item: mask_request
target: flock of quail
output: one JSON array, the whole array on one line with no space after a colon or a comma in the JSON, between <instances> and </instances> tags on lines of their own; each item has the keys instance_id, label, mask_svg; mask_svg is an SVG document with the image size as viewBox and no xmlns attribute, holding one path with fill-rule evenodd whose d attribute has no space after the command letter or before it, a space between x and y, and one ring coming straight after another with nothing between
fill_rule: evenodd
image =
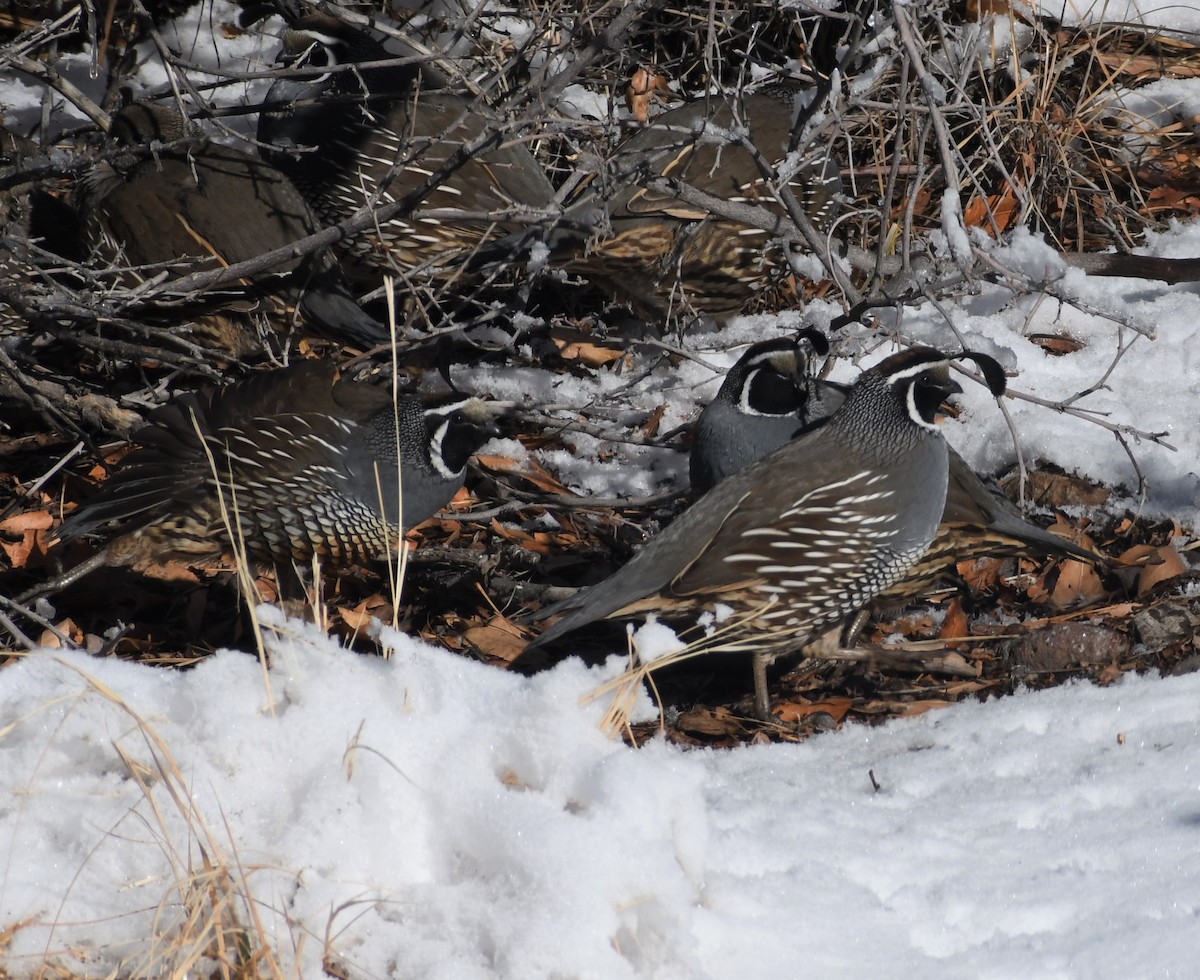
<instances>
[{"instance_id":1,"label":"flock of quail","mask_svg":"<svg viewBox=\"0 0 1200 980\"><path fill-rule=\"evenodd\" d=\"M720 320L741 311L756 293L791 274L786 251L768 232L710 212L678 188L784 213L779 187L788 186L818 233L830 229L841 186L838 165L828 156L804 160L783 183L762 162L777 163L790 151L797 90L776 84L731 100L701 100L663 111L619 146L608 172L561 209L551 180L525 144L530 135L491 112L481 100L448 89L427 64L393 55L364 31L318 14L299 19L284 33L280 76L267 92L257 134L261 156L202 138L172 105L131 104L115 116L107 156L80 181L77 197L91 263L123 267L129 284L150 280L187 257L212 258L232 273L209 284L194 320L200 335L233 357L284 348L286 337L262 334L245 312L269 309L272 323L293 316L314 333L363 349L390 344L389 330L359 307L354 292L389 272L408 282L452 280L540 245L555 267L584 276L653 323L683 312ZM540 613L559 617L531 643L525 662L542 663L567 635L607 620L664 619L699 646L753 654L756 714L770 718L765 666L862 613L918 598L957 561L982 555L1090 555L1028 522L994 485L983 482L943 440L934 416L960 387L950 374L956 357L973 359L996 397L1004 391L1003 373L991 358L968 351L952 356L920 346L893 354L845 387L817 379L809 363L827 342L812 331L752 345L694 425L690 472L695 502L613 576ZM183 394L154 412L134 438L137 448L56 531L61 542L104 531L108 545L55 583L58 588L98 567L169 558L204 560L235 546L278 571L281 596L298 595L297 568L359 564L388 557L405 531L438 511L464 483L468 459L498 428L486 401L454 391L430 401L347 380L327 362L298 359L219 388ZM293 246L332 227L341 254Z\"/></svg>"}]
</instances>

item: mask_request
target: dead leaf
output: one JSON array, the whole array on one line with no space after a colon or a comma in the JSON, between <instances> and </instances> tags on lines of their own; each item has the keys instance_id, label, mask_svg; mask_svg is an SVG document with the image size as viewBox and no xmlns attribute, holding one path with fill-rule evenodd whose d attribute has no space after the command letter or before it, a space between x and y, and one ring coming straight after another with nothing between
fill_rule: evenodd
<instances>
[{"instance_id":1,"label":"dead leaf","mask_svg":"<svg viewBox=\"0 0 1200 980\"><path fill-rule=\"evenodd\" d=\"M578 360L590 367L601 367L618 360L625 355L625 350L619 347L606 345L598 342L583 332L563 327L555 327L550 332L550 338L557 348L561 357L566 360Z\"/></svg>"},{"instance_id":2,"label":"dead leaf","mask_svg":"<svg viewBox=\"0 0 1200 980\"><path fill-rule=\"evenodd\" d=\"M1051 355L1059 356L1076 352L1087 346L1082 342L1065 334L1031 334L1028 339Z\"/></svg>"},{"instance_id":3,"label":"dead leaf","mask_svg":"<svg viewBox=\"0 0 1200 980\"><path fill-rule=\"evenodd\" d=\"M44 629L39 639L39 645L48 648L59 649L62 645L59 635L64 636L73 643L81 646L84 642L84 633L71 618L67 618L54 625L57 633L49 629Z\"/></svg>"},{"instance_id":4,"label":"dead leaf","mask_svg":"<svg viewBox=\"0 0 1200 980\"><path fill-rule=\"evenodd\" d=\"M990 15L1005 15L1010 13L1010 6L1007 0L967 0L965 7L966 18L971 21L978 22Z\"/></svg>"},{"instance_id":5,"label":"dead leaf","mask_svg":"<svg viewBox=\"0 0 1200 980\"><path fill-rule=\"evenodd\" d=\"M1057 514L1055 523L1047 528L1049 532L1065 539L1072 544L1084 550L1096 553L1097 549L1093 540L1082 528L1065 519L1062 514Z\"/></svg>"},{"instance_id":6,"label":"dead leaf","mask_svg":"<svg viewBox=\"0 0 1200 980\"><path fill-rule=\"evenodd\" d=\"M993 590L999 585L1001 572L1004 568L1005 560L1001 558L982 557L977 559L960 562L956 564L956 573L973 593L984 592Z\"/></svg>"},{"instance_id":7,"label":"dead leaf","mask_svg":"<svg viewBox=\"0 0 1200 980\"><path fill-rule=\"evenodd\" d=\"M1063 561L1059 569L1058 577L1050 597L1051 605L1061 608L1095 600L1103 596L1104 590L1099 576L1093 566L1085 562L1072 559Z\"/></svg>"},{"instance_id":8,"label":"dead leaf","mask_svg":"<svg viewBox=\"0 0 1200 980\"><path fill-rule=\"evenodd\" d=\"M1153 549L1153 554L1157 561L1146 563L1139 574L1137 584L1137 595L1141 596L1159 583L1187 573L1190 568L1172 545L1168 544Z\"/></svg>"},{"instance_id":9,"label":"dead leaf","mask_svg":"<svg viewBox=\"0 0 1200 980\"><path fill-rule=\"evenodd\" d=\"M784 701L775 706L773 713L784 723L794 723L816 714L827 714L838 724L842 721L853 705L853 699L846 697L831 697L817 702Z\"/></svg>"},{"instance_id":10,"label":"dead leaf","mask_svg":"<svg viewBox=\"0 0 1200 980\"><path fill-rule=\"evenodd\" d=\"M719 707L715 709L693 708L680 714L676 720L675 726L686 732L712 736L731 735L740 732L743 726L727 707Z\"/></svg>"},{"instance_id":11,"label":"dead leaf","mask_svg":"<svg viewBox=\"0 0 1200 980\"><path fill-rule=\"evenodd\" d=\"M531 532L519 527L504 525L496 518L492 518L491 527L494 534L501 538L514 542L524 549L544 554L550 553L552 546L556 543L554 538L546 532Z\"/></svg>"},{"instance_id":12,"label":"dead leaf","mask_svg":"<svg viewBox=\"0 0 1200 980\"><path fill-rule=\"evenodd\" d=\"M640 66L633 74L625 91L625 99L627 107L637 120L642 124L648 123L650 106L658 93L670 97L671 91L666 76Z\"/></svg>"},{"instance_id":13,"label":"dead leaf","mask_svg":"<svg viewBox=\"0 0 1200 980\"><path fill-rule=\"evenodd\" d=\"M54 522L52 515L45 510L15 514L0 522L0 532L21 533L30 530L44 530L50 528Z\"/></svg>"},{"instance_id":14,"label":"dead leaf","mask_svg":"<svg viewBox=\"0 0 1200 980\"><path fill-rule=\"evenodd\" d=\"M534 459L530 458L523 462L519 462L509 457L493 454L477 454L475 458L479 465L493 472L515 475L527 481L540 490L553 494L569 495L571 491L558 481Z\"/></svg>"},{"instance_id":15,"label":"dead leaf","mask_svg":"<svg viewBox=\"0 0 1200 980\"><path fill-rule=\"evenodd\" d=\"M661 422L665 414L667 406L665 403L657 406L649 418L641 427L641 432L644 438L650 439L655 437L658 433Z\"/></svg>"},{"instance_id":16,"label":"dead leaf","mask_svg":"<svg viewBox=\"0 0 1200 980\"><path fill-rule=\"evenodd\" d=\"M374 619L385 621L391 619L392 607L382 596L374 595L363 600L353 607L345 606L336 607L336 611L347 627L353 631L360 632L365 631Z\"/></svg>"},{"instance_id":17,"label":"dead leaf","mask_svg":"<svg viewBox=\"0 0 1200 980\"><path fill-rule=\"evenodd\" d=\"M55 522L48 511L42 510L12 515L0 524L0 531L20 535L20 540L13 542L0 541L0 546L6 554L13 569L25 567L35 550L41 554L45 554L47 547L47 531Z\"/></svg>"},{"instance_id":18,"label":"dead leaf","mask_svg":"<svg viewBox=\"0 0 1200 980\"><path fill-rule=\"evenodd\" d=\"M1097 486L1079 477L1065 474L1055 474L1038 471L1028 473L1028 493L1030 500L1039 505L1055 509L1066 506L1101 507L1107 502L1110 492L1107 488Z\"/></svg>"},{"instance_id":19,"label":"dead leaf","mask_svg":"<svg viewBox=\"0 0 1200 980\"><path fill-rule=\"evenodd\" d=\"M956 597L948 604L941 628L938 635L943 639L956 639L966 637L970 635L967 618L960 599Z\"/></svg>"},{"instance_id":20,"label":"dead leaf","mask_svg":"<svg viewBox=\"0 0 1200 980\"><path fill-rule=\"evenodd\" d=\"M523 630L502 615L497 614L486 623L473 626L461 632L462 638L486 655L510 664L529 645L529 640Z\"/></svg>"},{"instance_id":21,"label":"dead leaf","mask_svg":"<svg viewBox=\"0 0 1200 980\"><path fill-rule=\"evenodd\" d=\"M973 197L964 210L964 224L968 227L978 227L989 233L1002 233L1010 228L1020 213L1020 203L1012 188L1007 188L1003 194L989 196L985 198L979 196Z\"/></svg>"},{"instance_id":22,"label":"dead leaf","mask_svg":"<svg viewBox=\"0 0 1200 980\"><path fill-rule=\"evenodd\" d=\"M928 699L909 702L905 705L904 709L899 713L899 717L911 717L922 714L930 710L949 707L953 705L953 701L937 699Z\"/></svg>"}]
</instances>

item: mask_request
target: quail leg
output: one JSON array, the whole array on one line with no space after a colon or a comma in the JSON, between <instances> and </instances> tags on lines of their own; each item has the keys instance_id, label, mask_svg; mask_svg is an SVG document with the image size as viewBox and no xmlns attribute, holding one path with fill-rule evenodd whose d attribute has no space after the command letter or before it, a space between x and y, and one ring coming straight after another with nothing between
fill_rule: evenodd
<instances>
[{"instance_id":1,"label":"quail leg","mask_svg":"<svg viewBox=\"0 0 1200 980\"><path fill-rule=\"evenodd\" d=\"M841 638L841 646L847 648L853 648L856 644L870 617L869 610L865 608L859 610L845 625Z\"/></svg>"},{"instance_id":2,"label":"quail leg","mask_svg":"<svg viewBox=\"0 0 1200 980\"><path fill-rule=\"evenodd\" d=\"M773 661L774 657L768 654L756 653L753 657L753 673L756 717L763 722L772 722L772 716L770 710L770 697L767 684L767 666Z\"/></svg>"}]
</instances>

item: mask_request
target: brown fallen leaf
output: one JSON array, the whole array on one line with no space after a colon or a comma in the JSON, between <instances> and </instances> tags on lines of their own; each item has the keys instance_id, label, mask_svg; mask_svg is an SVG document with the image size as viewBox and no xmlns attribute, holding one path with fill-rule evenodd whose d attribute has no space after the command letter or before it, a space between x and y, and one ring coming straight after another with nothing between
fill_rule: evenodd
<instances>
[{"instance_id":1,"label":"brown fallen leaf","mask_svg":"<svg viewBox=\"0 0 1200 980\"><path fill-rule=\"evenodd\" d=\"M15 514L0 522L0 532L21 533L30 530L42 530L47 529L53 525L53 517L48 511L42 510Z\"/></svg>"},{"instance_id":2,"label":"brown fallen leaf","mask_svg":"<svg viewBox=\"0 0 1200 980\"><path fill-rule=\"evenodd\" d=\"M31 554L36 550L43 555L47 549L47 530L55 523L49 511L42 510L12 515L0 524L0 532L20 535L20 540L13 542L0 541L0 546L8 556L11 567L15 569L25 567Z\"/></svg>"},{"instance_id":3,"label":"brown fallen leaf","mask_svg":"<svg viewBox=\"0 0 1200 980\"><path fill-rule=\"evenodd\" d=\"M659 428L668 406L664 403L657 406L645 423L640 427L643 437L649 439L653 438L658 434Z\"/></svg>"},{"instance_id":4,"label":"brown fallen leaf","mask_svg":"<svg viewBox=\"0 0 1200 980\"><path fill-rule=\"evenodd\" d=\"M947 700L937 699L928 699L909 702L905 705L903 710L899 712L899 717L911 717L922 714L930 710L946 708L952 706L955 702Z\"/></svg>"},{"instance_id":5,"label":"brown fallen leaf","mask_svg":"<svg viewBox=\"0 0 1200 980\"><path fill-rule=\"evenodd\" d=\"M1159 560L1147 562L1142 568L1137 581L1137 595L1141 596L1159 583L1187 573L1190 569L1173 545L1167 544L1153 549L1153 556Z\"/></svg>"},{"instance_id":6,"label":"brown fallen leaf","mask_svg":"<svg viewBox=\"0 0 1200 980\"><path fill-rule=\"evenodd\" d=\"M550 338L557 348L561 357L566 360L578 360L590 367L601 367L623 358L626 352L623 348L600 343L586 333L566 327L555 327L550 332Z\"/></svg>"},{"instance_id":7,"label":"brown fallen leaf","mask_svg":"<svg viewBox=\"0 0 1200 980\"><path fill-rule=\"evenodd\" d=\"M1021 205L1014 190L1010 187L1003 194L984 197L975 195L964 210L963 217L965 226L980 228L988 232L1002 233L1010 227L1019 214Z\"/></svg>"},{"instance_id":8,"label":"brown fallen leaf","mask_svg":"<svg viewBox=\"0 0 1200 980\"><path fill-rule=\"evenodd\" d=\"M1087 346L1082 342L1065 334L1030 334L1028 339L1048 353L1058 356L1076 352Z\"/></svg>"},{"instance_id":9,"label":"brown fallen leaf","mask_svg":"<svg viewBox=\"0 0 1200 980\"><path fill-rule=\"evenodd\" d=\"M1005 15L1010 13L1010 5L1007 0L967 0L965 7L966 18L971 21L978 22L990 15Z\"/></svg>"},{"instance_id":10,"label":"brown fallen leaf","mask_svg":"<svg viewBox=\"0 0 1200 980\"><path fill-rule=\"evenodd\" d=\"M841 723L853 704L853 699L846 697L830 697L817 702L783 701L775 706L773 713L784 723L794 723L815 714L827 714L837 723Z\"/></svg>"},{"instance_id":11,"label":"brown fallen leaf","mask_svg":"<svg viewBox=\"0 0 1200 980\"><path fill-rule=\"evenodd\" d=\"M1062 562L1054 588L1050 595L1050 604L1058 608L1077 605L1083 602L1091 602L1103 596L1104 590L1099 576L1093 566L1085 562L1069 559Z\"/></svg>"},{"instance_id":12,"label":"brown fallen leaf","mask_svg":"<svg viewBox=\"0 0 1200 980\"><path fill-rule=\"evenodd\" d=\"M649 120L649 109L656 96L660 94L668 97L672 94L666 76L640 66L632 75L624 94L627 107L637 120L645 125Z\"/></svg>"},{"instance_id":13,"label":"brown fallen leaf","mask_svg":"<svg viewBox=\"0 0 1200 980\"><path fill-rule=\"evenodd\" d=\"M938 634L940 638L950 640L970 636L968 621L960 599L956 596L948 604L941 628Z\"/></svg>"},{"instance_id":14,"label":"brown fallen leaf","mask_svg":"<svg viewBox=\"0 0 1200 980\"><path fill-rule=\"evenodd\" d=\"M710 736L731 735L740 732L743 726L727 707L719 707L712 709L696 707L682 713L675 720L675 727L686 732Z\"/></svg>"},{"instance_id":15,"label":"brown fallen leaf","mask_svg":"<svg viewBox=\"0 0 1200 980\"><path fill-rule=\"evenodd\" d=\"M496 518L492 518L491 525L492 532L498 537L516 543L526 550L543 554L547 554L556 548L555 540L551 535L545 532L531 532L519 527L504 525Z\"/></svg>"},{"instance_id":16,"label":"brown fallen leaf","mask_svg":"<svg viewBox=\"0 0 1200 980\"><path fill-rule=\"evenodd\" d=\"M368 628L374 618L386 623L392 619L393 607L380 595L374 595L364 599L355 606L336 606L336 611L347 627L360 633Z\"/></svg>"},{"instance_id":17,"label":"brown fallen leaf","mask_svg":"<svg viewBox=\"0 0 1200 980\"><path fill-rule=\"evenodd\" d=\"M1001 573L1005 564L1005 560L1001 558L984 557L977 559L959 562L956 566L956 573L973 593L987 592L993 590L999 585Z\"/></svg>"},{"instance_id":18,"label":"brown fallen leaf","mask_svg":"<svg viewBox=\"0 0 1200 980\"><path fill-rule=\"evenodd\" d=\"M1104 506L1111 492L1106 488L1094 485L1082 478L1066 474L1055 474L1038 471L1028 473L1028 491L1029 499L1039 505L1054 509L1066 506L1082 506L1095 508Z\"/></svg>"},{"instance_id":19,"label":"brown fallen leaf","mask_svg":"<svg viewBox=\"0 0 1200 980\"><path fill-rule=\"evenodd\" d=\"M461 634L464 640L486 655L506 663L512 662L528 646L529 640L522 629L502 615L496 614L487 622L467 628Z\"/></svg>"},{"instance_id":20,"label":"brown fallen leaf","mask_svg":"<svg viewBox=\"0 0 1200 980\"><path fill-rule=\"evenodd\" d=\"M530 458L523 462L519 462L509 457L495 454L478 454L474 457L480 466L495 473L513 474L530 483L537 488L547 493L569 495L571 491L558 481L534 459Z\"/></svg>"},{"instance_id":21,"label":"brown fallen leaf","mask_svg":"<svg viewBox=\"0 0 1200 980\"><path fill-rule=\"evenodd\" d=\"M85 640L84 633L71 618L67 618L54 625L57 633L49 629L43 630L38 641L40 646L55 649L60 649L62 645L59 635L64 636L73 643L77 645L83 645Z\"/></svg>"}]
</instances>

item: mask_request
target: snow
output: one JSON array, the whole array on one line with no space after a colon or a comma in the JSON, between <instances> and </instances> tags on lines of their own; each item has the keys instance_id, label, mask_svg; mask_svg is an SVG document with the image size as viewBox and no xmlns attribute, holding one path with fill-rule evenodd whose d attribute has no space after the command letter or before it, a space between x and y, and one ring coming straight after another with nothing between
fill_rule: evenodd
<instances>
[{"instance_id":1,"label":"snow","mask_svg":"<svg viewBox=\"0 0 1200 980\"><path fill-rule=\"evenodd\" d=\"M188 908L214 894L200 883L207 862L228 871L240 921L269 937L283 972L319 976L324 956L358 976L487 977L692 977L844 975L1104 977L1193 975L1200 935L1200 768L1196 761L1200 676L1127 678L1107 689L1079 684L928 713L879 728L848 727L796 745L762 745L730 751L683 750L658 740L634 750L599 732L603 702L578 703L619 665L589 671L573 661L533 678L514 677L384 629L391 660L347 653L306 626L268 619L269 678L250 655L224 652L183 673L66 653L31 654L0 675L0 926L15 929L3 961L18 977L46 958L79 973L164 975L188 954L168 942L183 930Z\"/></svg>"},{"instance_id":2,"label":"snow","mask_svg":"<svg viewBox=\"0 0 1200 980\"><path fill-rule=\"evenodd\" d=\"M212 936L197 934L208 902L228 902L225 921L265 938L284 975L319 976L332 963L353 976L679 978L833 975L1086 978L1196 975L1200 951L1200 675L1126 677L1107 689L1079 683L934 711L876 728L849 726L799 743L746 746L733 751L684 750L659 739L633 750L599 730L607 701L580 699L620 671L620 659L593 671L572 660L530 679L486 667L383 628L389 660L349 653L308 627L263 608L270 671L246 653L221 652L186 672L45 650L0 669L0 971L33 976L47 961L79 975L203 973ZM906 339L957 348L956 333L1015 372L1006 404L1017 439L983 387L964 383L963 416L943 426L949 441L983 472L1038 457L1127 492L1110 506L1199 526L1200 285L1086 277L1065 267L1041 242L1018 232L994 253L1008 267L1051 277L1086 309L996 283L938 308L909 309L895 327ZM600 369L590 378L464 367L455 383L507 399L582 408L620 400L622 416L667 406L665 430L690 417L740 351L715 349L826 322L841 309L815 302L804 313L740 318L721 334L692 333L679 342L698 359L681 359L666 387L626 386L662 349L635 347L624 375ZM686 467L679 452L566 432L569 449L536 450L535 457L576 491L643 496L680 483ZM832 379L847 381L895 348L861 326L842 330ZM1149 237L1146 253L1200 256L1200 222ZM1171 28L1200 28L1200 11L1165 2L1138 4ZM238 68L263 56L253 33L203 63ZM1066 333L1085 345L1070 356L1052 357L1030 337ZM1197 86L1174 80L1152 91L1172 107L1195 104ZM33 112L40 90L8 80L6 106ZM1025 396L1057 403L1087 390L1072 406L1093 418L1057 413ZM644 646L665 652L670 641L655 628L640 631ZM1120 18L1113 5L1094 5L1092 17ZM1161 431L1174 451L1145 437ZM146 73L147 89L168 81Z\"/></svg>"}]
</instances>

